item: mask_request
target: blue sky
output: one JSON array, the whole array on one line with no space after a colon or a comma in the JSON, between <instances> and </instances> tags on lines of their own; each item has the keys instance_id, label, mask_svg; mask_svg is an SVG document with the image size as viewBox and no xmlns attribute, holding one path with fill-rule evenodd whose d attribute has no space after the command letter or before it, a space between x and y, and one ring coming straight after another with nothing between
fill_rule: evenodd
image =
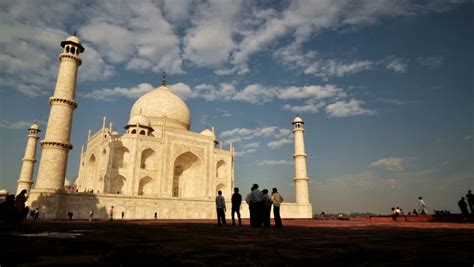
<instances>
[{"instance_id":1,"label":"blue sky","mask_svg":"<svg viewBox=\"0 0 474 267\"><path fill-rule=\"evenodd\" d=\"M394 205L409 210L416 208L417 196L423 196L430 209L446 209L457 211L456 201L473 187L474 166L473 73L474 48L473 26L474 3L469 1L282 1L276 5L271 1L174 1L34 1L1 1L0 9L0 187L15 191L26 139L26 130L36 119L45 130L49 108L48 99L53 93L58 65L59 43L76 30L86 50L80 67L76 101L79 105L74 114L72 142L75 147L70 153L67 175L71 181L77 174L81 145L86 143L88 129L99 130L103 114L114 122L114 128L122 132L135 99L160 84L161 74L165 70L172 89L186 101L192 113L192 132L214 126L221 142L235 141L237 154L235 170L236 185L245 193L252 183L258 183L264 188L278 187L287 201L294 201L291 120L299 113L304 120L311 202L315 212L335 212L366 211L385 213Z\"/></svg>"}]
</instances>

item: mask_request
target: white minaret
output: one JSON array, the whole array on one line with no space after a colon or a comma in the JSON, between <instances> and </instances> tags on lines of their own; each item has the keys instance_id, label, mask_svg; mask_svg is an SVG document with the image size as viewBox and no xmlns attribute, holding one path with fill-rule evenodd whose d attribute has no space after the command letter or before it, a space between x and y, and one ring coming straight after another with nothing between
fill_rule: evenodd
<instances>
[{"instance_id":1,"label":"white minaret","mask_svg":"<svg viewBox=\"0 0 474 267\"><path fill-rule=\"evenodd\" d=\"M39 138L39 132L41 132L38 125L36 121L29 129L29 132L27 136L27 142L24 156L22 160L23 161L18 181L17 193L15 194L18 195L22 190L26 189L28 194L29 194L31 187L33 183L32 179L33 177L34 165L36 161L36 153L37 141Z\"/></svg>"},{"instance_id":2,"label":"white minaret","mask_svg":"<svg viewBox=\"0 0 474 267\"><path fill-rule=\"evenodd\" d=\"M77 73L78 68L81 64L81 60L79 56L84 50L77 36L71 36L61 43L63 50L59 57L60 63L54 95L49 100L51 107L49 118L44 139L40 142L42 147L42 152L35 189L59 190L63 190L64 186L68 155L69 150L73 147L70 141L71 129L73 112L77 105L75 101L75 97Z\"/></svg>"},{"instance_id":3,"label":"white minaret","mask_svg":"<svg viewBox=\"0 0 474 267\"><path fill-rule=\"evenodd\" d=\"M309 204L309 199L308 182L309 178L307 175L306 160L307 154L305 153L304 138L304 127L303 129L304 122L298 115L292 123L294 127L293 131L294 135L294 150L295 172L295 177L294 177L296 192L296 204Z\"/></svg>"}]
</instances>

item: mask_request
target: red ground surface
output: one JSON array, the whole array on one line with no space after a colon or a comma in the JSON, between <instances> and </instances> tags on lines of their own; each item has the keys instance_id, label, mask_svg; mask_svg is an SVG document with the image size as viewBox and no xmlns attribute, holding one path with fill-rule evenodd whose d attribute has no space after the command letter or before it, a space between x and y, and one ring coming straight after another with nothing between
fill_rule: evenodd
<instances>
[{"instance_id":1,"label":"red ground surface","mask_svg":"<svg viewBox=\"0 0 474 267\"><path fill-rule=\"evenodd\" d=\"M248 227L246 219L244 227L216 226L213 221L193 220L159 220L155 221L116 221L112 222L100 221L30 221L18 226L0 224L0 238L2 245L0 252L0 266L19 265L107 265L125 266L138 264L171 265L177 264L194 265L226 265L276 266L280 265L362 266L474 266L474 224L444 223L350 221L322 220L284 220L285 227L281 229L272 228L258 229Z\"/></svg>"}]
</instances>

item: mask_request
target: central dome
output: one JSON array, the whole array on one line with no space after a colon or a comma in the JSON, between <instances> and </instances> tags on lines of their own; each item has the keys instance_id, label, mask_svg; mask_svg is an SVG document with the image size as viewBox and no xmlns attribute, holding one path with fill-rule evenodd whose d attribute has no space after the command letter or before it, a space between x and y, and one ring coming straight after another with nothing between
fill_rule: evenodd
<instances>
[{"instance_id":1,"label":"central dome","mask_svg":"<svg viewBox=\"0 0 474 267\"><path fill-rule=\"evenodd\" d=\"M170 127L189 130L191 121L191 114L185 102L178 96L165 86L161 86L151 91L140 97L134 104L131 110L130 116L131 118L137 115L142 115L148 118L149 121L152 128L161 127L166 123L166 127Z\"/></svg>"}]
</instances>

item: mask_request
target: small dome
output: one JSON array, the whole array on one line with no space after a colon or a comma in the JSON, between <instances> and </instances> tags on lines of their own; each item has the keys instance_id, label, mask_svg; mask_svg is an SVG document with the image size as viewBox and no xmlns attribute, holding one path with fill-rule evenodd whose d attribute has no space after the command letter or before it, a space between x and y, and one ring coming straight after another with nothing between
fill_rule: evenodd
<instances>
[{"instance_id":1,"label":"small dome","mask_svg":"<svg viewBox=\"0 0 474 267\"><path fill-rule=\"evenodd\" d=\"M134 104L131 110L131 117L138 114L142 114L150 120L151 127L162 127L165 123L167 127L172 127L185 130L189 130L191 119L191 114L188 107L184 101L178 96L164 85L163 85L158 88L151 91L140 97Z\"/></svg>"},{"instance_id":2,"label":"small dome","mask_svg":"<svg viewBox=\"0 0 474 267\"><path fill-rule=\"evenodd\" d=\"M30 126L30 130L39 130L39 124L36 122L34 123Z\"/></svg>"},{"instance_id":3,"label":"small dome","mask_svg":"<svg viewBox=\"0 0 474 267\"><path fill-rule=\"evenodd\" d=\"M298 116L294 118L296 119L293 120L293 123L303 123L303 120Z\"/></svg>"},{"instance_id":4,"label":"small dome","mask_svg":"<svg viewBox=\"0 0 474 267\"><path fill-rule=\"evenodd\" d=\"M67 41L76 42L74 43L80 44L80 39L76 36L72 35L74 36L70 36L65 40Z\"/></svg>"},{"instance_id":5,"label":"small dome","mask_svg":"<svg viewBox=\"0 0 474 267\"><path fill-rule=\"evenodd\" d=\"M110 134L113 136L118 136L121 134L119 132L115 131L114 131Z\"/></svg>"},{"instance_id":6,"label":"small dome","mask_svg":"<svg viewBox=\"0 0 474 267\"><path fill-rule=\"evenodd\" d=\"M131 117L127 125L128 126L134 126L138 124L138 125L146 127L150 127L150 123L148 119L144 116L140 114L139 114Z\"/></svg>"},{"instance_id":7,"label":"small dome","mask_svg":"<svg viewBox=\"0 0 474 267\"><path fill-rule=\"evenodd\" d=\"M8 193L9 192L5 189L0 189L0 195L7 195Z\"/></svg>"},{"instance_id":8,"label":"small dome","mask_svg":"<svg viewBox=\"0 0 474 267\"><path fill-rule=\"evenodd\" d=\"M209 129L206 129L204 130L199 134L213 138L214 141L216 138L215 134Z\"/></svg>"}]
</instances>

